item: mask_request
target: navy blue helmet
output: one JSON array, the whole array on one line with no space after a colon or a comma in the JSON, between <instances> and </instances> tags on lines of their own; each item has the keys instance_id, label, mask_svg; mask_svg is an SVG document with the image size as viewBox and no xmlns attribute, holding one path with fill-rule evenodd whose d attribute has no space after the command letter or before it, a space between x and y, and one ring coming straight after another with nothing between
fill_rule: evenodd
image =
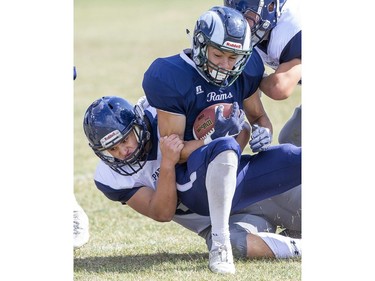
<instances>
[{"instance_id":1,"label":"navy blue helmet","mask_svg":"<svg viewBox=\"0 0 375 281\"><path fill-rule=\"evenodd\" d=\"M145 147L150 138L150 134L144 119L143 111L137 110L137 106L133 107L130 103L120 97L112 96L105 96L93 102L86 111L83 122L83 129L91 147L97 156L105 162L113 170L123 175L131 175L137 173L143 167L147 160L148 153ZM138 148L129 156L123 160L118 159L112 156L107 150L124 140L133 130L138 142Z\"/></svg>"},{"instance_id":2,"label":"navy blue helmet","mask_svg":"<svg viewBox=\"0 0 375 281\"><path fill-rule=\"evenodd\" d=\"M224 5L235 9L241 12L248 21L251 28L252 38L252 42L253 46L255 46L262 41L269 31L276 26L278 18L280 17L281 11L283 6L287 0L224 0Z\"/></svg>"},{"instance_id":3,"label":"navy blue helmet","mask_svg":"<svg viewBox=\"0 0 375 281\"><path fill-rule=\"evenodd\" d=\"M209 82L221 87L226 87L231 85L238 77L242 72L252 52L250 27L241 13L234 9L223 6L216 6L201 15L198 19L195 26L192 43L192 58L202 76ZM207 48L208 44L222 51L231 52L239 56L232 70L224 69L208 60Z\"/></svg>"}]
</instances>

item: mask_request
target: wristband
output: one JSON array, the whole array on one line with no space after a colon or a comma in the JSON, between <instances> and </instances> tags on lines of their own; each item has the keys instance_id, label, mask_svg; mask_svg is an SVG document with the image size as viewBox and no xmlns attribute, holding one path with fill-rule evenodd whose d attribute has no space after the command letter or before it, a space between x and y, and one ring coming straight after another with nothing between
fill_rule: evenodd
<instances>
[{"instance_id":1,"label":"wristband","mask_svg":"<svg viewBox=\"0 0 375 281\"><path fill-rule=\"evenodd\" d=\"M204 141L204 145L205 145L209 144L212 140L211 136L210 135L203 139Z\"/></svg>"}]
</instances>

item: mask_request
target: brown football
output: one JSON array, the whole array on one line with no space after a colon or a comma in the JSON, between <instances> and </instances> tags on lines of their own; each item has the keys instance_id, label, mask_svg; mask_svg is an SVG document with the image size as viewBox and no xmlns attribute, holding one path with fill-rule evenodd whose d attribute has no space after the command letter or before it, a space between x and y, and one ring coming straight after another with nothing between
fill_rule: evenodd
<instances>
[{"instance_id":1,"label":"brown football","mask_svg":"<svg viewBox=\"0 0 375 281\"><path fill-rule=\"evenodd\" d=\"M215 115L216 109L219 105L223 105L224 106L223 111L223 116L227 118L230 114L232 110L232 104L230 103L219 103L212 105L202 110L195 120L194 124L193 125L193 133L195 140L202 139L214 132L215 119Z\"/></svg>"}]
</instances>

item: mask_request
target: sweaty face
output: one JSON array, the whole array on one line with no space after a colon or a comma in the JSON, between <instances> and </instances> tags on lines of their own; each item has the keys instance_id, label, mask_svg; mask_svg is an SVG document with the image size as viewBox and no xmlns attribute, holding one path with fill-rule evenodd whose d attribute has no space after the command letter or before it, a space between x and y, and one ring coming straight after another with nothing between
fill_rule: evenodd
<instances>
[{"instance_id":1,"label":"sweaty face","mask_svg":"<svg viewBox=\"0 0 375 281\"><path fill-rule=\"evenodd\" d=\"M120 160L127 160L128 157L132 155L132 154L136 149L138 145L138 144L134 131L133 131L129 133L129 135L119 142L119 143L108 149L105 151L107 152L114 157Z\"/></svg>"}]
</instances>

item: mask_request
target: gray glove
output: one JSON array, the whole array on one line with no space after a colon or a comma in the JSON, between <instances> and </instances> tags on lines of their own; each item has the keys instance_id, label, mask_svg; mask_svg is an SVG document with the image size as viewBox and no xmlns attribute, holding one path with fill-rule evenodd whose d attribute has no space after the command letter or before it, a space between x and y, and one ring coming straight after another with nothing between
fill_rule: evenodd
<instances>
[{"instance_id":1,"label":"gray glove","mask_svg":"<svg viewBox=\"0 0 375 281\"><path fill-rule=\"evenodd\" d=\"M272 134L268 128L262 127L256 124L255 123L252 127L252 132L251 139L249 143L250 147L254 153L267 150L267 148L271 145L272 139Z\"/></svg>"}]
</instances>

